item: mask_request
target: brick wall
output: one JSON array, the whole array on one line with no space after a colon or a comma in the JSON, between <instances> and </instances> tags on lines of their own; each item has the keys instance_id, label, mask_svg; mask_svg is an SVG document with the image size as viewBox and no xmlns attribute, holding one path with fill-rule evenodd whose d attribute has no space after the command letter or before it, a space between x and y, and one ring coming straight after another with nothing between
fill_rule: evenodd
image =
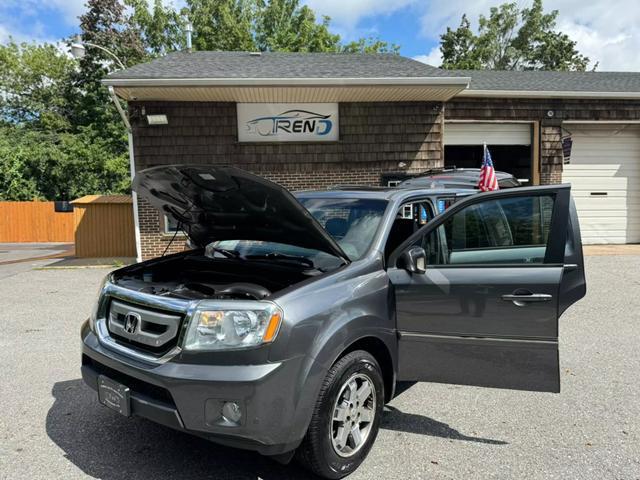
<instances>
[{"instance_id":1,"label":"brick wall","mask_svg":"<svg viewBox=\"0 0 640 480\"><path fill-rule=\"evenodd\" d=\"M572 120L604 121L611 120L619 121L632 120L640 120L640 100L552 99L497 99L475 98L458 98L445 103L445 119L450 120L517 120L538 121L540 125L540 180L542 184L557 183L562 182L562 170L563 162L561 140L563 121ZM547 115L552 112L552 116Z\"/></svg>"},{"instance_id":2,"label":"brick wall","mask_svg":"<svg viewBox=\"0 0 640 480\"><path fill-rule=\"evenodd\" d=\"M382 173L415 173L442 165L442 103L340 103L340 141L333 143L315 143L243 144L237 142L237 121L235 103L183 102L132 102L129 107L134 137L134 151L137 169L166 164L201 164L233 165L261 175L292 190L322 188L337 184L380 185ZM142 199L139 203L139 215L143 259L162 254L171 236L161 234L158 212ZM143 107L145 114L163 113L167 115L170 124L164 126L147 126L143 116ZM177 237L169 252L178 251L184 247L184 242Z\"/></svg>"}]
</instances>

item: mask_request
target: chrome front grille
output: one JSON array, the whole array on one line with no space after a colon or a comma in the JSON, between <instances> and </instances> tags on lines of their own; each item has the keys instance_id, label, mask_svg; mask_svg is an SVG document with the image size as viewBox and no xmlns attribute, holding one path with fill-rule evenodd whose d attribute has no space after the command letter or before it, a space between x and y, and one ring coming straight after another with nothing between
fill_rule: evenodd
<instances>
[{"instance_id":1,"label":"chrome front grille","mask_svg":"<svg viewBox=\"0 0 640 480\"><path fill-rule=\"evenodd\" d=\"M109 307L107 327L110 335L119 343L156 354L161 354L176 346L180 327L183 318L180 314L160 312L117 300L112 298Z\"/></svg>"}]
</instances>

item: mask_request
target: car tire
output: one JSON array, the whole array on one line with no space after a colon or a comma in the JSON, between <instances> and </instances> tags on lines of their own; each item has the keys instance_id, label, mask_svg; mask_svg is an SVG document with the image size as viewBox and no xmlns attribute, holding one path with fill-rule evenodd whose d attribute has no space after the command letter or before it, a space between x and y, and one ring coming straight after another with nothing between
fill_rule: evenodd
<instances>
[{"instance_id":1,"label":"car tire","mask_svg":"<svg viewBox=\"0 0 640 480\"><path fill-rule=\"evenodd\" d=\"M323 382L306 435L296 453L297 462L319 476L330 479L339 479L355 471L367 456L377 436L385 399L383 378L380 367L374 357L366 351L358 350L349 353L340 359L332 366Z\"/></svg>"}]
</instances>

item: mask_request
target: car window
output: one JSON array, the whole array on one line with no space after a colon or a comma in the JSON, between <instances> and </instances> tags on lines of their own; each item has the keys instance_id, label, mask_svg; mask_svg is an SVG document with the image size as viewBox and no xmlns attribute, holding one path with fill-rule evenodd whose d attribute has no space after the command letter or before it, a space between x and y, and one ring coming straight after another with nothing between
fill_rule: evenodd
<instances>
[{"instance_id":1,"label":"car window","mask_svg":"<svg viewBox=\"0 0 640 480\"><path fill-rule=\"evenodd\" d=\"M420 241L427 252L428 265L444 265L527 263L540 263L544 261L554 201L554 196L519 196L485 201L470 205L455 214Z\"/></svg>"},{"instance_id":2,"label":"car window","mask_svg":"<svg viewBox=\"0 0 640 480\"><path fill-rule=\"evenodd\" d=\"M297 199L314 217L337 242L349 259L356 260L362 257L370 247L381 222L388 202L384 200L374 199L340 198L316 198L309 197Z\"/></svg>"}]
</instances>

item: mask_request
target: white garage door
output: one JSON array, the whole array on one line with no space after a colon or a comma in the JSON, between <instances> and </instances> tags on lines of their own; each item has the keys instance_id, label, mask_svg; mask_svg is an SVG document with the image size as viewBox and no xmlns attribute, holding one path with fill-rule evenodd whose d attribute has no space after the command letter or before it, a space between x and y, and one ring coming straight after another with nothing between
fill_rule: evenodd
<instances>
[{"instance_id":1,"label":"white garage door","mask_svg":"<svg viewBox=\"0 0 640 480\"><path fill-rule=\"evenodd\" d=\"M583 243L598 244L640 243L640 125L569 125L565 127L570 130L573 142L570 165L564 165L563 182L571 183L580 221Z\"/></svg>"},{"instance_id":2,"label":"white garage door","mask_svg":"<svg viewBox=\"0 0 640 480\"><path fill-rule=\"evenodd\" d=\"M468 123L446 122L444 130L444 145L481 145L486 142L489 145L531 145L531 123L478 123L474 122Z\"/></svg>"}]
</instances>

